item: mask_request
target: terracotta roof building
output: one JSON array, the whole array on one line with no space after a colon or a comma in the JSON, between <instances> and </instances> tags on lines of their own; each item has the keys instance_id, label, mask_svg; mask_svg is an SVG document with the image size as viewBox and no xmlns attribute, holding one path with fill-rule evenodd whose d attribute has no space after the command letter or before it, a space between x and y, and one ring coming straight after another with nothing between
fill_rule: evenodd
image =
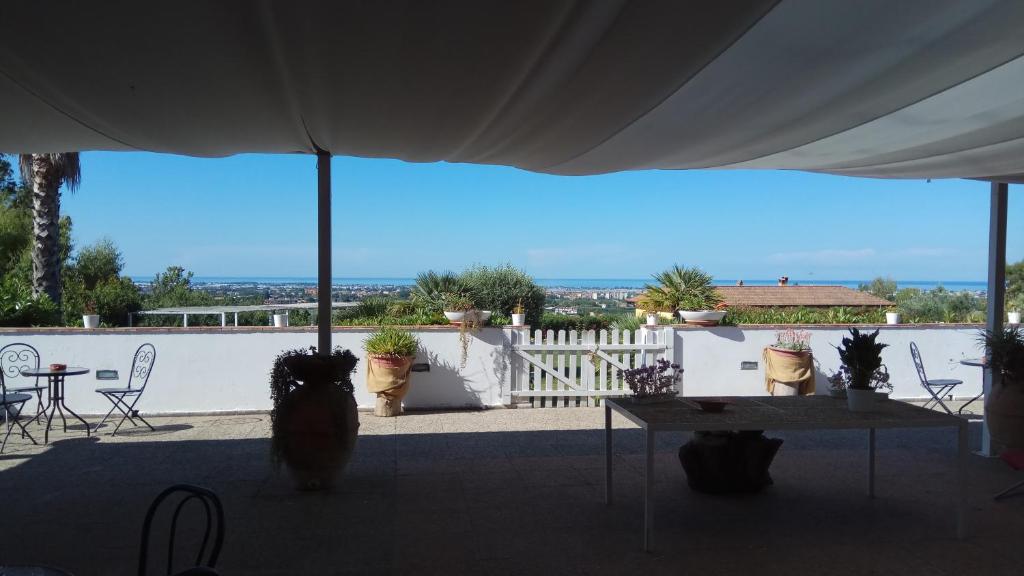
<instances>
[{"instance_id":1,"label":"terracotta roof building","mask_svg":"<svg viewBox=\"0 0 1024 576\"><path fill-rule=\"evenodd\" d=\"M894 303L868 293L841 286L822 286L789 285L785 286L717 286L716 289L728 306L779 307L833 307L837 306L854 307L881 307L890 306Z\"/></svg>"}]
</instances>

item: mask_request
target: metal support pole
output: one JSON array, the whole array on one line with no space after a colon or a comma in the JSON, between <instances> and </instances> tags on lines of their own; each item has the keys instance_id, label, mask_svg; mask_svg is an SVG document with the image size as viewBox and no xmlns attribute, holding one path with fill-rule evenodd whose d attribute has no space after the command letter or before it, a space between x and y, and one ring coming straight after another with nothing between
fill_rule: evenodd
<instances>
[{"instance_id":1,"label":"metal support pole","mask_svg":"<svg viewBox=\"0 0 1024 576\"><path fill-rule=\"evenodd\" d=\"M992 182L991 187L987 303L987 313L986 330L1000 332L1003 328L1005 287L1007 215L1008 183ZM988 457L995 457L987 424L987 413L983 424L981 448L979 454ZM998 384L999 375L994 373L986 366L984 370L984 398L988 398L994 384Z\"/></svg>"},{"instance_id":2,"label":"metal support pole","mask_svg":"<svg viewBox=\"0 0 1024 576\"><path fill-rule=\"evenodd\" d=\"M332 310L331 273L331 155L324 151L317 151L318 184L318 305L317 309L318 327L318 353L323 356L329 356L331 352L331 314Z\"/></svg>"}]
</instances>

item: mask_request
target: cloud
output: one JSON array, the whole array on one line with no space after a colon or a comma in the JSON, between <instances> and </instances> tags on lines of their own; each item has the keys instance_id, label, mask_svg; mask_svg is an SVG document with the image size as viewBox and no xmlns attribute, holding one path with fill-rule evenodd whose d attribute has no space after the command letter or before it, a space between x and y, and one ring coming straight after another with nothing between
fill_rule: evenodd
<instances>
[{"instance_id":1,"label":"cloud","mask_svg":"<svg viewBox=\"0 0 1024 576\"><path fill-rule=\"evenodd\" d=\"M771 254L766 258L772 262L794 264L842 264L863 261L876 257L877 253L873 248L862 248L858 249L826 249L811 251L805 251L783 252Z\"/></svg>"}]
</instances>

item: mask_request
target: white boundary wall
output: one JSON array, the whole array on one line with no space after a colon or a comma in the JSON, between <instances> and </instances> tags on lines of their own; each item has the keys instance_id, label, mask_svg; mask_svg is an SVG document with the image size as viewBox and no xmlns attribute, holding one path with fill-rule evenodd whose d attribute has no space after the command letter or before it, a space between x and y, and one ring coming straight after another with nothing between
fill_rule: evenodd
<instances>
[{"instance_id":1,"label":"white boundary wall","mask_svg":"<svg viewBox=\"0 0 1024 576\"><path fill-rule=\"evenodd\" d=\"M124 385L135 348L148 341L157 348L157 360L149 386L139 407L147 413L168 413L270 410L268 379L273 358L282 350L315 345L316 333L308 328L150 329L87 330L0 329L0 345L23 340L39 349L43 363L60 362L92 368L91 374L67 378L66 394L69 407L85 415L105 412L110 406L93 390L99 386ZM416 361L430 363L430 371L414 373L405 406L412 409L497 407L505 403L510 368L501 329L487 328L473 335L465 369L460 369L459 332L449 328L413 329L423 345ZM761 349L774 341L777 327L720 327L703 329L681 328L676 331L675 358L684 367L683 390L685 395L764 395ZM917 341L930 376L934 378L960 378L966 383L955 391L958 397L972 397L980 391L982 370L958 364L959 359L981 356L977 343L978 326L919 326L882 327L881 341L891 344L883 353L895 386L894 398L924 398L910 359L909 341ZM825 377L839 366L837 353L829 345L840 343L844 327L798 327L812 332L812 346L822 368L818 375L818 391L828 390ZM361 342L372 329L336 329L333 342L362 356ZM373 396L365 390L365 359L354 374L356 398L361 407L373 406ZM95 369L117 369L121 376L121 382L102 382L95 380ZM757 370L740 370L741 361L758 361Z\"/></svg>"},{"instance_id":2,"label":"white boundary wall","mask_svg":"<svg viewBox=\"0 0 1024 576\"><path fill-rule=\"evenodd\" d=\"M677 330L676 357L684 369L683 390L684 395L766 395L763 364L761 356L763 348L775 342L778 327L751 327L745 326ZM890 326L858 327L863 330L881 329L878 341L889 344L881 354L890 374L894 398L927 398L927 393L921 386L910 355L909 345L912 340L919 346L929 378L957 378L965 382L954 391L956 398L970 398L981 392L982 368L960 365L960 359L981 357L983 353L977 343L980 326L949 325L928 325L924 326ZM811 333L811 347L819 368L816 375L817 393L827 393L828 385L826 378L840 367L838 354L832 346L840 343L847 330L843 327L792 327L798 330L806 330ZM757 370L740 370L741 361L757 361Z\"/></svg>"}]
</instances>

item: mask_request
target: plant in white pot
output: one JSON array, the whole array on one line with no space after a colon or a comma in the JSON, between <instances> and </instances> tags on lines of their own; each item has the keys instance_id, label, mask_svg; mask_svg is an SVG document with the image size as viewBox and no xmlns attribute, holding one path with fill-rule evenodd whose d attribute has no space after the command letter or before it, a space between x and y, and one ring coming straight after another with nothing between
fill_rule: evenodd
<instances>
[{"instance_id":1,"label":"plant in white pot","mask_svg":"<svg viewBox=\"0 0 1024 576\"><path fill-rule=\"evenodd\" d=\"M900 324L901 320L901 316L899 311L894 307L887 309L885 313L886 323L890 325L896 325Z\"/></svg>"},{"instance_id":2,"label":"plant in white pot","mask_svg":"<svg viewBox=\"0 0 1024 576\"><path fill-rule=\"evenodd\" d=\"M450 323L457 325L463 323L466 319L467 313L474 311L474 305L472 300L466 295L457 293L446 293L442 299L443 303L443 313Z\"/></svg>"},{"instance_id":3,"label":"plant in white pot","mask_svg":"<svg viewBox=\"0 0 1024 576\"><path fill-rule=\"evenodd\" d=\"M92 329L98 328L100 324L100 316L97 314L95 302L89 301L84 305L83 321L83 325L85 328Z\"/></svg>"},{"instance_id":4,"label":"plant in white pot","mask_svg":"<svg viewBox=\"0 0 1024 576\"><path fill-rule=\"evenodd\" d=\"M985 400L986 420L993 440L1003 447L1014 449L1024 449L1024 333L1019 326L1009 326L998 332L984 331L981 339L987 350L987 364L994 376L999 375Z\"/></svg>"},{"instance_id":5,"label":"plant in white pot","mask_svg":"<svg viewBox=\"0 0 1024 576\"><path fill-rule=\"evenodd\" d=\"M1013 325L1019 325L1021 322L1021 309L1024 308L1024 295L1019 295L1007 303L1007 310L1008 324Z\"/></svg>"},{"instance_id":6,"label":"plant in white pot","mask_svg":"<svg viewBox=\"0 0 1024 576\"><path fill-rule=\"evenodd\" d=\"M364 340L363 345L368 357L367 370L367 386L369 391L377 395L374 414L383 417L397 416L402 412L401 401L408 392L412 365L420 342L411 332L391 326L383 326Z\"/></svg>"},{"instance_id":7,"label":"plant in white pot","mask_svg":"<svg viewBox=\"0 0 1024 576\"><path fill-rule=\"evenodd\" d=\"M878 329L871 333L863 333L855 328L850 328L850 336L842 338L841 346L836 346L842 363L839 371L830 378L833 388L837 388L840 383L844 386L850 411L861 412L873 410L879 397L877 392L891 390L892 386L889 382L889 376L886 366L882 363L881 351L889 345L875 341L879 334Z\"/></svg>"},{"instance_id":8,"label":"plant in white pot","mask_svg":"<svg viewBox=\"0 0 1024 576\"><path fill-rule=\"evenodd\" d=\"M526 317L525 308L522 303L521 298L511 310L512 325L518 327L525 326L526 322Z\"/></svg>"},{"instance_id":9,"label":"plant in white pot","mask_svg":"<svg viewBox=\"0 0 1024 576\"><path fill-rule=\"evenodd\" d=\"M726 315L721 297L712 284L712 277L699 268L675 265L670 269L653 276L658 285L647 284L638 302L638 306L646 310L655 310L678 311L683 320L687 323L702 325L717 325Z\"/></svg>"}]
</instances>

